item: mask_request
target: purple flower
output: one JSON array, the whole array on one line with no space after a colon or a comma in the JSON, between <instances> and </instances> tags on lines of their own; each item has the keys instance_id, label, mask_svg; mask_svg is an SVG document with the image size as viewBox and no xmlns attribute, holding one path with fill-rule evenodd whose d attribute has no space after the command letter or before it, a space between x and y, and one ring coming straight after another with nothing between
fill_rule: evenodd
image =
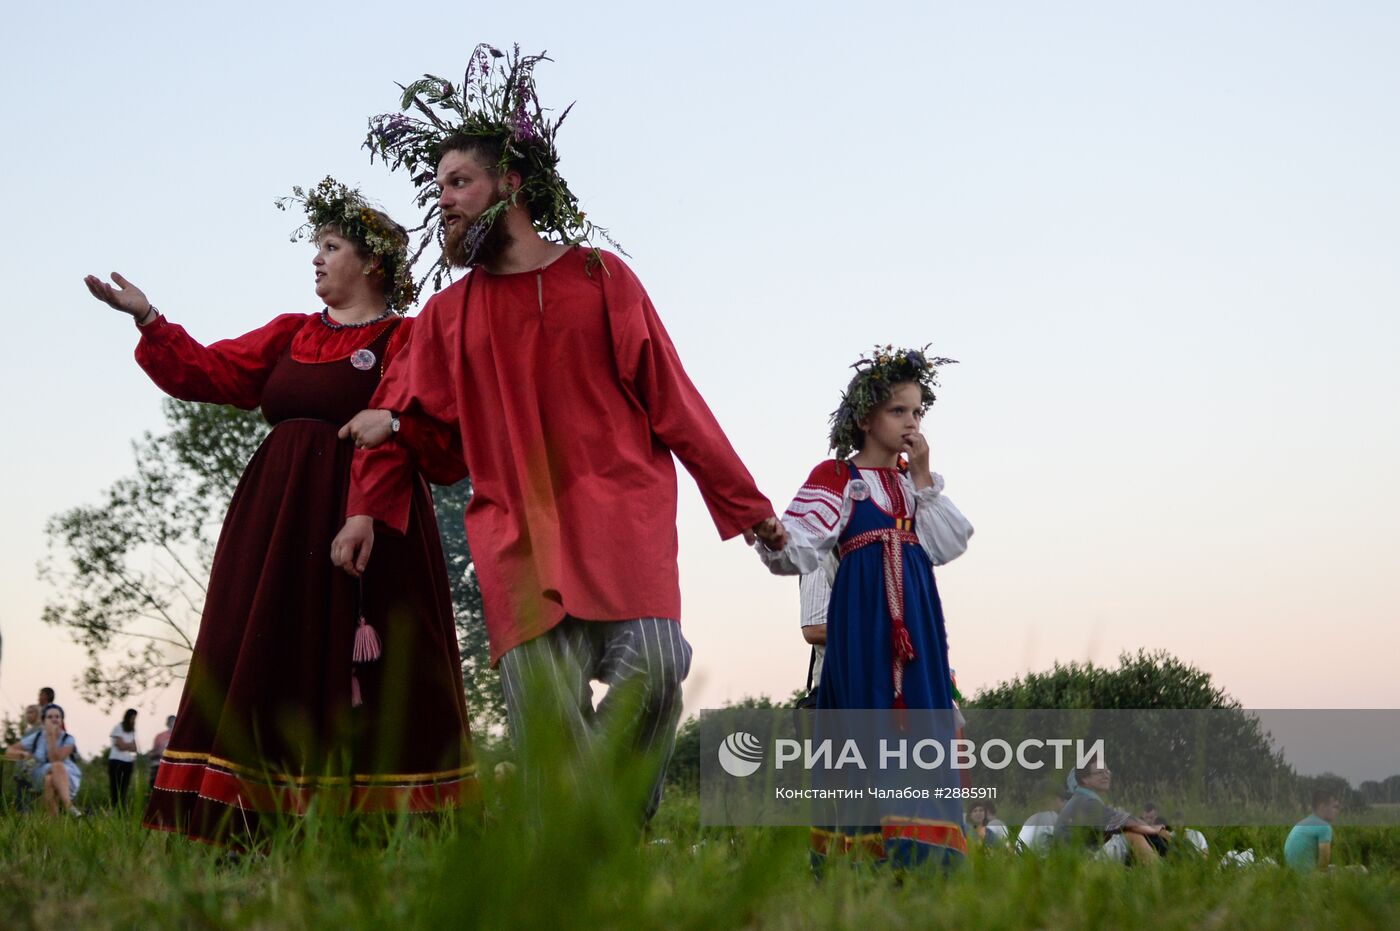
<instances>
[{"instance_id":1,"label":"purple flower","mask_svg":"<svg viewBox=\"0 0 1400 931\"><path fill-rule=\"evenodd\" d=\"M375 128L374 133L382 147L387 147L395 144L412 131L412 124L406 117L395 115L386 120L382 118Z\"/></svg>"}]
</instances>

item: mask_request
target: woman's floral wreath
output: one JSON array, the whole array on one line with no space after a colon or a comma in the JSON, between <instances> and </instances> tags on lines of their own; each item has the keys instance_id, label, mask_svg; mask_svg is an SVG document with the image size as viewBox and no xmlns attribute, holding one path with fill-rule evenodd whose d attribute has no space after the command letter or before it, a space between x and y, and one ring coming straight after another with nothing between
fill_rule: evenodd
<instances>
[{"instance_id":1,"label":"woman's floral wreath","mask_svg":"<svg viewBox=\"0 0 1400 931\"><path fill-rule=\"evenodd\" d=\"M924 413L937 398L932 389L938 385L937 376L939 366L957 363L952 359L927 356L928 344L921 349L896 349L890 345L877 345L867 357L863 357L851 366L858 371L842 395L840 406L831 414L830 446L839 460L849 458L863 432L857 424L888 399L895 385L911 382L918 384L921 392L920 414Z\"/></svg>"},{"instance_id":2,"label":"woman's floral wreath","mask_svg":"<svg viewBox=\"0 0 1400 931\"><path fill-rule=\"evenodd\" d=\"M386 216L371 206L359 193L329 176L309 190L294 186L292 195L275 200L278 209L286 210L293 204L302 204L307 216L307 223L293 231L291 241L315 238L324 227L331 226L347 238L361 244L379 259L388 284L385 289L386 301L389 308L402 314L414 303L416 291L407 254L407 237L397 225L385 227Z\"/></svg>"},{"instance_id":3,"label":"woman's floral wreath","mask_svg":"<svg viewBox=\"0 0 1400 931\"><path fill-rule=\"evenodd\" d=\"M565 244L590 243L595 235L622 252L606 230L590 222L558 170L559 157L555 143L556 133L572 108L572 103L553 121L539 103L532 70L540 61L550 61L544 54L522 56L518 44L509 55L488 44L478 44L470 56L460 86L430 73L402 88L399 113L371 116L365 145L373 162L377 155L393 169L406 169L416 189L416 204L426 210L422 224L410 231L422 234L411 261L415 262L430 242L444 243L437 200L436 171L440 144L452 135L464 135L500 145L501 157L495 168L502 173L523 162L528 169L521 188L506 200L489 208L468 231L467 253L473 255L491 226L509 207L523 201L529 207L536 230ZM419 280L420 285L432 277L436 289L451 271L442 257Z\"/></svg>"}]
</instances>

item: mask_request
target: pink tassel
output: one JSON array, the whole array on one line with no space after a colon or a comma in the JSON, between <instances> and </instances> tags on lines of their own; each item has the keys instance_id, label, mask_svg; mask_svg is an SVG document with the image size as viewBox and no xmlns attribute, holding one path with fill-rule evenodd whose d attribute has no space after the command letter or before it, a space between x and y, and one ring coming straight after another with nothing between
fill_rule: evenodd
<instances>
[{"instance_id":1,"label":"pink tassel","mask_svg":"<svg viewBox=\"0 0 1400 931\"><path fill-rule=\"evenodd\" d=\"M360 707L363 703L361 692L360 684L357 677L352 670L351 681L351 697L352 707Z\"/></svg>"},{"instance_id":2,"label":"pink tassel","mask_svg":"<svg viewBox=\"0 0 1400 931\"><path fill-rule=\"evenodd\" d=\"M358 663L372 662L380 658L381 652L381 646L380 641L373 627L366 622L365 618L361 616L354 640L353 655L353 662Z\"/></svg>"}]
</instances>

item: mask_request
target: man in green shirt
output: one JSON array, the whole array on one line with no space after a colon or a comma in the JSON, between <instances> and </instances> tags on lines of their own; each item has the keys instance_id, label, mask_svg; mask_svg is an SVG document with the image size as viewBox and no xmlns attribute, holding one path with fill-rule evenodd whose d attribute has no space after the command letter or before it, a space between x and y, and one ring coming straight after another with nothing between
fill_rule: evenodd
<instances>
[{"instance_id":1,"label":"man in green shirt","mask_svg":"<svg viewBox=\"0 0 1400 931\"><path fill-rule=\"evenodd\" d=\"M1313 813L1294 826L1285 841L1284 856L1288 865L1301 874L1323 871L1329 869L1333 832L1332 823L1340 811L1340 801L1335 793L1319 789L1313 791L1312 806Z\"/></svg>"}]
</instances>

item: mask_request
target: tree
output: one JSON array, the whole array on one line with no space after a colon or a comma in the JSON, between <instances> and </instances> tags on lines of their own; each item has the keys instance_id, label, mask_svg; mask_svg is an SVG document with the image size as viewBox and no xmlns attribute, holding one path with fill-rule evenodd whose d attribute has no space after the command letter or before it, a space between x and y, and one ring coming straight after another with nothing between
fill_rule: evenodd
<instances>
[{"instance_id":1,"label":"tree","mask_svg":"<svg viewBox=\"0 0 1400 931\"><path fill-rule=\"evenodd\" d=\"M1206 673L1165 652L1140 652L1120 655L1117 667L1101 667L1091 663L1056 664L1049 672L1028 674L980 691L964 705L970 736L1009 738L1014 746L1020 737L1062 736L1066 729L1087 740L1104 739L1116 783L1129 791L1254 804L1291 804L1299 779L1258 721ZM1035 773L1007 769L1006 782L1042 787L1057 775L1046 771Z\"/></svg>"},{"instance_id":2,"label":"tree","mask_svg":"<svg viewBox=\"0 0 1400 931\"><path fill-rule=\"evenodd\" d=\"M137 474L116 481L104 491L98 504L79 506L53 516L46 525L50 553L40 564L40 576L53 584L57 594L43 609L43 621L68 630L89 658L77 684L82 697L107 707L182 676L192 650L219 524L240 474L269 428L255 413L222 406L190 404L167 399L163 409L170 430L158 437L149 432L133 444Z\"/></svg>"},{"instance_id":3,"label":"tree","mask_svg":"<svg viewBox=\"0 0 1400 931\"><path fill-rule=\"evenodd\" d=\"M106 708L183 676L198 626L215 545L228 503L244 469L270 428L257 413L224 406L166 400L163 408L168 430L159 436L148 432L133 445L137 474L117 480L102 493L97 504L75 507L51 517L46 527L50 552L40 565L40 573L56 590L42 613L46 622L68 630L87 654L88 664L77 683L81 696ZM490 667L480 595L461 518L471 491L466 481L435 491L435 505L450 580L469 703L477 728L499 726L505 719L499 676Z\"/></svg>"},{"instance_id":4,"label":"tree","mask_svg":"<svg viewBox=\"0 0 1400 931\"><path fill-rule=\"evenodd\" d=\"M1139 650L1136 654L1121 654L1117 668L1095 666L1092 662L1057 664L1048 672L1027 674L979 691L966 707L989 709L1168 709L1175 710L1240 708L1239 703L1212 682L1210 674L1187 664L1163 651L1151 653Z\"/></svg>"}]
</instances>

